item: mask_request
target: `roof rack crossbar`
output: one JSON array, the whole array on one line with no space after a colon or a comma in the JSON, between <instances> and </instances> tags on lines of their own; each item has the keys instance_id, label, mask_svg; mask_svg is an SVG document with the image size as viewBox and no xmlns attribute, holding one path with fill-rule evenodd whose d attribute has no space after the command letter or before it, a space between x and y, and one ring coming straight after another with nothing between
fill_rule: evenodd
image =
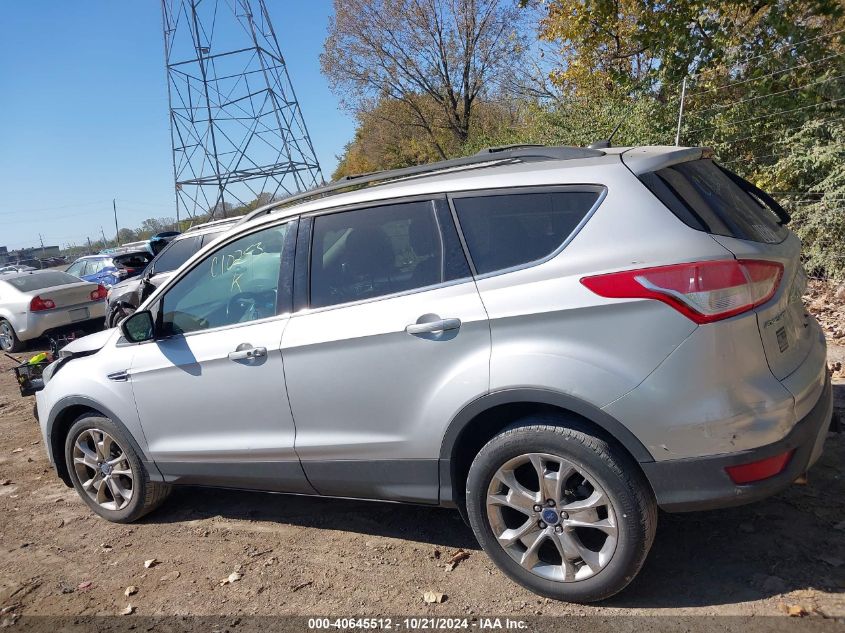
<instances>
[{"instance_id":1,"label":"roof rack crossbar","mask_svg":"<svg viewBox=\"0 0 845 633\"><path fill-rule=\"evenodd\" d=\"M349 188L428 174L455 168L482 165L486 163L500 164L512 160L566 160L604 156L604 152L594 149L564 146L522 145L505 146L485 148L473 155L410 167L372 172L345 176L324 186L290 196L245 215L239 224L260 216L271 213L278 208L300 201L323 196Z\"/></svg>"}]
</instances>

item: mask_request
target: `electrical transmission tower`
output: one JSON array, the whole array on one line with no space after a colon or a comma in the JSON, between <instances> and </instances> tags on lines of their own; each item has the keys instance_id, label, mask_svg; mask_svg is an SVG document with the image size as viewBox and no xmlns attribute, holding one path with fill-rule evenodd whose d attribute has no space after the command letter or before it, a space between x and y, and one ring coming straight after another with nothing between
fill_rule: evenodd
<instances>
[{"instance_id":1,"label":"electrical transmission tower","mask_svg":"<svg viewBox=\"0 0 845 633\"><path fill-rule=\"evenodd\" d=\"M257 202L261 204L322 184L323 178L264 0L162 0L165 52L167 71L172 145L178 219L210 213L210 218L224 217L235 208Z\"/></svg>"}]
</instances>

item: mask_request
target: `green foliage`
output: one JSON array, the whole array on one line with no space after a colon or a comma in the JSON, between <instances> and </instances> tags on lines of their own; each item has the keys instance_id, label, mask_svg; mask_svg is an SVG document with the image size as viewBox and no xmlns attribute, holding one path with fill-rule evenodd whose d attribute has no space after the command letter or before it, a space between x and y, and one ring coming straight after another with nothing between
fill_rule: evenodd
<instances>
[{"instance_id":1,"label":"green foliage","mask_svg":"<svg viewBox=\"0 0 845 633\"><path fill-rule=\"evenodd\" d=\"M831 277L841 280L845 278L845 170L845 121L808 121L798 130L782 138L791 150L772 165L761 170L756 179L758 185L776 193L792 215L792 227L802 240L809 275Z\"/></svg>"}]
</instances>

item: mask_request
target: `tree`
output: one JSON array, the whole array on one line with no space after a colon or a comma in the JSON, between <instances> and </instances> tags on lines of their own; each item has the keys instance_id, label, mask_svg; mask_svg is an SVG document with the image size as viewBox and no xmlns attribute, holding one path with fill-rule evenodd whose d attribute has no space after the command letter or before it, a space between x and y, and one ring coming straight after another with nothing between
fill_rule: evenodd
<instances>
[{"instance_id":1,"label":"tree","mask_svg":"<svg viewBox=\"0 0 845 633\"><path fill-rule=\"evenodd\" d=\"M448 155L448 146L444 146L441 130L446 130L458 144L464 143L470 136L476 102L496 90L496 81L517 64L523 50L519 37L521 15L515 3L507 0L335 0L334 11L321 59L321 65L333 88L342 95L345 104L357 113L372 110L383 99L401 102L412 116L409 123L422 131L441 159ZM432 102L436 107L434 112L429 106Z\"/></svg>"},{"instance_id":2,"label":"tree","mask_svg":"<svg viewBox=\"0 0 845 633\"><path fill-rule=\"evenodd\" d=\"M403 101L384 98L371 110L358 114L358 125L354 139L346 147L333 176L336 179L342 176L403 167L432 162L443 157L432 142L430 134L416 124L415 112ZM465 153L467 146L474 146L485 139L497 138L507 134L518 126L514 111L498 102L477 101L474 107L473 125L466 143L460 144L444 125L433 128L437 145L448 158ZM430 98L420 96L417 106L434 120L438 120L440 106Z\"/></svg>"}]
</instances>

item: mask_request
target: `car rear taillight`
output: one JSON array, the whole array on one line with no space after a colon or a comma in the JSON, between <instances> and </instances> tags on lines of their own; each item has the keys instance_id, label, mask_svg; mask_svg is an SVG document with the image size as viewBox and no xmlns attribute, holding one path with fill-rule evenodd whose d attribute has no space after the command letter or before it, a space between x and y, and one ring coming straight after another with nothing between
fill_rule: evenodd
<instances>
[{"instance_id":1,"label":"car rear taillight","mask_svg":"<svg viewBox=\"0 0 845 633\"><path fill-rule=\"evenodd\" d=\"M767 458L749 463L725 467L725 470L735 484L747 484L758 481L764 480L779 474L786 468L795 450L793 449L783 453Z\"/></svg>"},{"instance_id":2,"label":"car rear taillight","mask_svg":"<svg viewBox=\"0 0 845 633\"><path fill-rule=\"evenodd\" d=\"M44 299L39 296L35 296L31 301L30 306L30 311L42 311L47 310L54 309L56 306L54 301L50 299Z\"/></svg>"},{"instance_id":3,"label":"car rear taillight","mask_svg":"<svg viewBox=\"0 0 845 633\"><path fill-rule=\"evenodd\" d=\"M90 293L90 297L92 301L99 301L103 300L107 297L108 291L104 286L98 285L97 289Z\"/></svg>"},{"instance_id":4,"label":"car rear taillight","mask_svg":"<svg viewBox=\"0 0 845 633\"><path fill-rule=\"evenodd\" d=\"M783 273L783 266L776 262L760 260L715 260L688 263L619 272L582 278L580 283L600 296L611 298L637 298L658 300L674 308L695 322L701 324L717 321L748 311L766 302L775 294Z\"/></svg>"}]
</instances>

